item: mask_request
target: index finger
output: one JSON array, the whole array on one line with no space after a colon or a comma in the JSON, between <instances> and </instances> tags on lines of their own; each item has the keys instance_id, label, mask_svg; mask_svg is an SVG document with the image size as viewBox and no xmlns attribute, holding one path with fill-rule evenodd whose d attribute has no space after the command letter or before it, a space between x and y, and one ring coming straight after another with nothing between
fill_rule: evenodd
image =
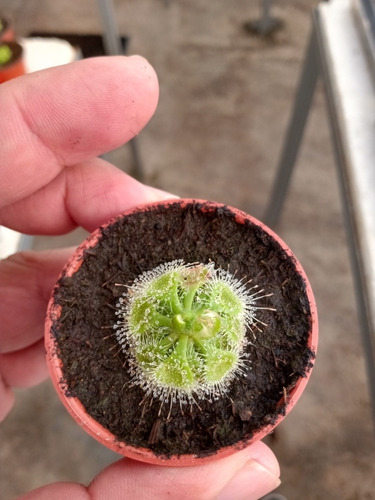
<instances>
[{"instance_id":1,"label":"index finger","mask_svg":"<svg viewBox=\"0 0 375 500\"><path fill-rule=\"evenodd\" d=\"M117 56L88 59L34 73L15 79L0 86L0 208L26 197L50 183L64 168L90 159L107 151L114 149L129 140L143 128L154 112L158 97L158 87L156 75L151 67L143 58L136 56L131 57Z\"/></svg>"}]
</instances>

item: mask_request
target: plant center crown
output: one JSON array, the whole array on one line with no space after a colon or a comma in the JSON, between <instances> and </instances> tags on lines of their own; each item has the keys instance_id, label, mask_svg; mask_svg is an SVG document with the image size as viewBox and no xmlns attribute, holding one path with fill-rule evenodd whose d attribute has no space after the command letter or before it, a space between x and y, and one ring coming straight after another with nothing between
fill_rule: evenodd
<instances>
[{"instance_id":1,"label":"plant center crown","mask_svg":"<svg viewBox=\"0 0 375 500\"><path fill-rule=\"evenodd\" d=\"M241 372L245 362L244 347L246 343L246 328L256 321L255 313L258 308L255 303L259 298L259 291L251 295L242 282L226 271L215 268L214 264L185 264L181 261L174 261L160 266L139 276L117 304L117 314L119 318L115 326L118 341L127 355L134 382L142 387L146 393L165 401L193 402L197 399L217 397L226 392L232 379Z\"/></svg>"}]
</instances>

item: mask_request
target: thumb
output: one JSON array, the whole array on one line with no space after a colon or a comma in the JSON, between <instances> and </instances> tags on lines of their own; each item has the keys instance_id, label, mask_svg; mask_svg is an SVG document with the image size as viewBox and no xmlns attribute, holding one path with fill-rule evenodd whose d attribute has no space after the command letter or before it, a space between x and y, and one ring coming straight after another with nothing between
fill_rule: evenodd
<instances>
[{"instance_id":1,"label":"thumb","mask_svg":"<svg viewBox=\"0 0 375 500\"><path fill-rule=\"evenodd\" d=\"M183 500L256 500L273 490L280 484L278 463L271 450L263 442L258 442L241 451L230 456L207 464L193 467L167 467L150 465L128 459L123 459L111 465L98 475L86 489L81 485L69 483L57 483L43 487L24 496L20 500L46 500L52 498L56 500L62 500L68 498L72 500L87 500L91 499L102 500L109 498L113 500L124 500L130 498L135 498L143 500L163 500L167 498Z\"/></svg>"}]
</instances>

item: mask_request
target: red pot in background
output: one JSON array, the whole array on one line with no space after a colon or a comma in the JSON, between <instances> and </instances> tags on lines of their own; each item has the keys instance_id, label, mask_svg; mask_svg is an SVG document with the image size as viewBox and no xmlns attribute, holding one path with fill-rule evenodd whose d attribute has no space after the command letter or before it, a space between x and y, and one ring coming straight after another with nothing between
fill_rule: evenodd
<instances>
[{"instance_id":1,"label":"red pot in background","mask_svg":"<svg viewBox=\"0 0 375 500\"><path fill-rule=\"evenodd\" d=\"M23 53L23 48L19 43L15 42L0 42L0 83L3 83L12 79L16 77L21 76L25 74L25 69Z\"/></svg>"},{"instance_id":2,"label":"red pot in background","mask_svg":"<svg viewBox=\"0 0 375 500\"><path fill-rule=\"evenodd\" d=\"M15 41L15 34L14 25L13 21L9 18L0 16L0 42L4 42Z\"/></svg>"},{"instance_id":3,"label":"red pot in background","mask_svg":"<svg viewBox=\"0 0 375 500\"><path fill-rule=\"evenodd\" d=\"M250 439L244 439L230 446L223 447L214 453L207 456L198 456L190 454L167 457L156 455L151 449L136 447L120 441L108 430L88 414L80 401L75 397L67 396L62 367L62 362L57 353L55 338L52 332L52 326L61 313L61 306L55 302L52 295L48 308L45 329L45 342L47 354L47 362L52 380L58 394L68 411L80 426L89 434L101 443L116 452L130 458L153 464L172 466L189 466L204 463L230 455L263 438L274 430L277 426L292 409L305 389L311 374L311 369L307 370L305 376L301 377L288 393L287 399L281 398L279 405L283 405L284 410L272 424L267 425L256 431ZM235 215L236 224L243 226L245 222L249 221L276 242L292 260L296 271L302 278L306 286L306 295L309 303L311 314L311 328L309 332L307 346L316 353L318 338L318 323L316 305L311 287L303 269L289 248L273 231L251 216L239 210L216 203L194 200L174 199L132 209L119 216L126 217L138 211L149 211L161 205L167 206L175 204L179 204L182 208L192 204L196 205L201 212L228 209ZM78 271L85 257L85 253L96 245L103 235L101 227L91 234L77 250L67 264L62 273L61 277L71 277ZM108 228L117 218L103 227Z\"/></svg>"}]
</instances>

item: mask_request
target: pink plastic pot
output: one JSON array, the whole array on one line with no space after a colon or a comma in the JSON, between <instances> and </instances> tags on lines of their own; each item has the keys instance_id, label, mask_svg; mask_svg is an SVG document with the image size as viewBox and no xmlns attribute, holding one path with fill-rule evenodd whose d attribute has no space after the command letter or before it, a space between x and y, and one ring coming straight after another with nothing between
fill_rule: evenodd
<instances>
[{"instance_id":1,"label":"pink plastic pot","mask_svg":"<svg viewBox=\"0 0 375 500\"><path fill-rule=\"evenodd\" d=\"M52 327L55 321L60 317L61 309L52 296L49 304L46 322L45 339L48 365L53 383L62 401L72 416L84 430L101 443L116 452L133 459L155 464L172 466L186 466L195 465L227 456L263 438L272 431L292 409L305 389L311 374L311 367L306 369L305 376L301 377L287 395L287 402L283 396L279 403L285 409L272 424L266 425L254 433L251 438L245 438L233 445L222 448L213 454L204 457L191 454L174 456L167 458L156 454L150 449L137 447L118 441L116 437L88 414L80 401L75 397L67 397L66 392L66 386L62 369L62 362L58 355ZM309 303L311 315L311 328L308 338L307 346L315 353L317 349L318 335L318 324L315 300L308 280L301 266L287 245L271 230L254 218L239 210L215 203L196 200L185 200L168 200L162 204L167 207L177 204L183 209L192 205L203 212L211 213L218 210L229 210L235 218L236 223L242 226L248 221L255 225L272 238L291 259L306 286L306 295ZM62 277L71 277L78 271L87 253L94 247L103 236L102 227L91 234L88 238L76 251L62 272ZM161 205L157 203L152 205L142 206L126 212L119 217L126 217L138 211L151 211ZM107 228L115 221L111 221L103 227Z\"/></svg>"}]
</instances>

